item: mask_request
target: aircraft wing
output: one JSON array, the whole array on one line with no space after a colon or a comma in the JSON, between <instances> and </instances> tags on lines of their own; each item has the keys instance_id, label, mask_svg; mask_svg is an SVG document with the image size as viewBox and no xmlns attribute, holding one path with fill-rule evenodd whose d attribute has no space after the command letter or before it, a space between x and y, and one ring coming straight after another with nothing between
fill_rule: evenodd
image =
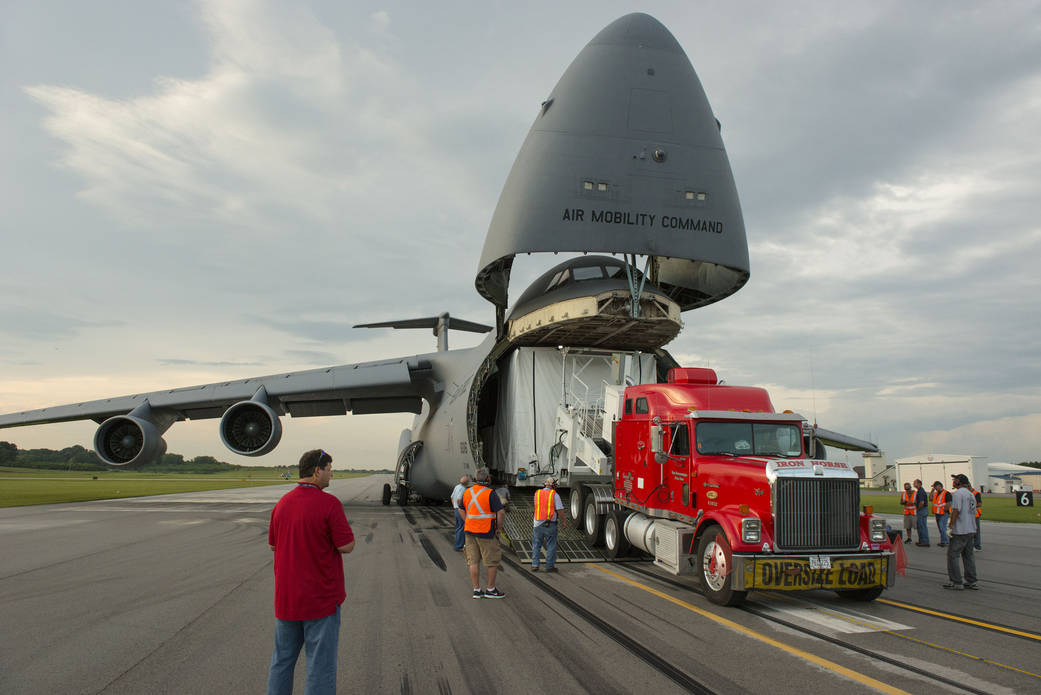
<instances>
[{"instance_id":1,"label":"aircraft wing","mask_svg":"<svg viewBox=\"0 0 1041 695\"><path fill-rule=\"evenodd\" d=\"M877 445L871 442L840 433L814 426L813 431L816 438L826 445L829 446L846 450L855 450L878 453L879 449Z\"/></svg>"},{"instance_id":2,"label":"aircraft wing","mask_svg":"<svg viewBox=\"0 0 1041 695\"><path fill-rule=\"evenodd\" d=\"M101 424L95 439L95 449L102 460L114 465L125 465L151 459L166 450L160 436L174 421L222 417L221 437L233 452L245 455L260 455L273 449L281 435L279 416L287 414L296 417L404 412L420 413L423 397L429 398L437 390L430 363L421 355L399 359L352 364L124 396L0 415L0 428L91 419Z\"/></svg>"}]
</instances>

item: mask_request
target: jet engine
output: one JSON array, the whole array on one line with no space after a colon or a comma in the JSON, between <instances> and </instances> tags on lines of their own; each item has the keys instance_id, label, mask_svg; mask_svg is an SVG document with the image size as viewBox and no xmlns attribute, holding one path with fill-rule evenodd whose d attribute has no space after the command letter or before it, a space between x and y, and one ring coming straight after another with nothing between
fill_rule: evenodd
<instances>
[{"instance_id":1,"label":"jet engine","mask_svg":"<svg viewBox=\"0 0 1041 695\"><path fill-rule=\"evenodd\" d=\"M96 432L94 440L94 450L99 459L111 466L125 466L132 467L159 459L166 451L166 443L155 424L132 413L127 415L114 416L104 421Z\"/></svg>"},{"instance_id":2,"label":"jet engine","mask_svg":"<svg viewBox=\"0 0 1041 695\"><path fill-rule=\"evenodd\" d=\"M234 453L245 456L261 456L273 450L279 442L282 434L282 427L279 417L263 398L240 402L233 405L225 412L220 422L219 430L221 439L226 447Z\"/></svg>"}]
</instances>

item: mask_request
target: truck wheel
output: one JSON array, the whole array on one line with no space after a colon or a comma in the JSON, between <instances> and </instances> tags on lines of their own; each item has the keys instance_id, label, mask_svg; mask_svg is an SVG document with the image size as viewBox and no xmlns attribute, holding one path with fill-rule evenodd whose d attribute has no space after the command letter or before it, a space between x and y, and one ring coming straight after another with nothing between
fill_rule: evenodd
<instances>
[{"instance_id":1,"label":"truck wheel","mask_svg":"<svg viewBox=\"0 0 1041 695\"><path fill-rule=\"evenodd\" d=\"M748 591L734 591L733 586L733 567L731 547L720 527L712 527L703 534L698 546L698 557L701 568L701 581L705 596L714 603L726 606L734 606L740 604L746 597Z\"/></svg>"},{"instance_id":2,"label":"truck wheel","mask_svg":"<svg viewBox=\"0 0 1041 695\"><path fill-rule=\"evenodd\" d=\"M382 496L382 504L385 506L389 505L391 500L392 495L392 491L391 487L389 483L385 483L383 487Z\"/></svg>"},{"instance_id":3,"label":"truck wheel","mask_svg":"<svg viewBox=\"0 0 1041 695\"><path fill-rule=\"evenodd\" d=\"M869 587L871 588L844 590L836 590L836 593L843 598L857 601L868 602L875 600L883 593L883 587Z\"/></svg>"},{"instance_id":4,"label":"truck wheel","mask_svg":"<svg viewBox=\"0 0 1041 695\"><path fill-rule=\"evenodd\" d=\"M604 542L608 557L613 560L626 555L630 549L630 544L624 532L624 523L626 514L616 511L604 517Z\"/></svg>"},{"instance_id":5,"label":"truck wheel","mask_svg":"<svg viewBox=\"0 0 1041 695\"><path fill-rule=\"evenodd\" d=\"M407 506L408 500L408 488L403 484L399 484L397 490L397 501L399 506L403 507Z\"/></svg>"},{"instance_id":6,"label":"truck wheel","mask_svg":"<svg viewBox=\"0 0 1041 695\"><path fill-rule=\"evenodd\" d=\"M579 485L571 488L569 499L569 504L571 520L575 524L577 528L582 528L583 522L585 495L585 489Z\"/></svg>"},{"instance_id":7,"label":"truck wheel","mask_svg":"<svg viewBox=\"0 0 1041 695\"><path fill-rule=\"evenodd\" d=\"M595 495L590 494L586 496L585 505L585 509L583 517L583 528L586 540L591 546L602 546L604 537L603 524L603 515L597 514Z\"/></svg>"}]
</instances>

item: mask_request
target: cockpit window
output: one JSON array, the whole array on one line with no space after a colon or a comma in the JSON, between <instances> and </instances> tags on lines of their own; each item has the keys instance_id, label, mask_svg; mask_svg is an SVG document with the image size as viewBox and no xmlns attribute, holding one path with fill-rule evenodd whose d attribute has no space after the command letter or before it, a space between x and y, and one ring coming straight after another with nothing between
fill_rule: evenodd
<instances>
[{"instance_id":1,"label":"cockpit window","mask_svg":"<svg viewBox=\"0 0 1041 695\"><path fill-rule=\"evenodd\" d=\"M577 267L572 269L573 274L575 281L580 281L596 279L601 279L604 277L603 268L600 266L588 266L586 267Z\"/></svg>"},{"instance_id":2,"label":"cockpit window","mask_svg":"<svg viewBox=\"0 0 1041 695\"><path fill-rule=\"evenodd\" d=\"M735 456L754 455L794 458L802 456L802 443L801 428L791 424L728 422L700 422L696 426L697 453Z\"/></svg>"},{"instance_id":3,"label":"cockpit window","mask_svg":"<svg viewBox=\"0 0 1041 695\"><path fill-rule=\"evenodd\" d=\"M546 292L567 283L570 279L570 269L564 269L556 274L548 284L546 288Z\"/></svg>"}]
</instances>

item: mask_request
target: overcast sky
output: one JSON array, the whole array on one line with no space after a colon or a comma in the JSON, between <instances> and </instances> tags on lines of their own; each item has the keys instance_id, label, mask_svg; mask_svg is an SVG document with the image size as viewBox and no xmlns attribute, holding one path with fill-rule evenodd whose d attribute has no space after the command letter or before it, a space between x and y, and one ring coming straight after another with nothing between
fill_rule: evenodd
<instances>
[{"instance_id":1,"label":"overcast sky","mask_svg":"<svg viewBox=\"0 0 1041 695\"><path fill-rule=\"evenodd\" d=\"M577 53L603 26L633 10L647 10L665 24L688 53L718 118L739 189L750 247L751 280L736 296L684 315L685 329L667 348L687 366L712 366L730 383L768 386L777 409L793 409L829 428L878 442L889 458L931 453L975 454L997 461L1041 460L1041 4L1034 2L659 2L648 8L620 2L168 2L5 0L0 4L0 260L0 412L431 351L431 333L350 329L353 323L451 313L492 324L493 310L472 287L483 239L503 182L541 102ZM250 464L294 463L304 449L322 446L344 467L393 467L398 434L410 416L287 419L281 447L261 460L236 457L221 446L214 420L176 424L166 435L170 451ZM94 422L0 430L21 448L92 445ZM559 261L551 256L520 259L515 278L530 278ZM478 338L453 333L453 347L474 344Z\"/></svg>"}]
</instances>

